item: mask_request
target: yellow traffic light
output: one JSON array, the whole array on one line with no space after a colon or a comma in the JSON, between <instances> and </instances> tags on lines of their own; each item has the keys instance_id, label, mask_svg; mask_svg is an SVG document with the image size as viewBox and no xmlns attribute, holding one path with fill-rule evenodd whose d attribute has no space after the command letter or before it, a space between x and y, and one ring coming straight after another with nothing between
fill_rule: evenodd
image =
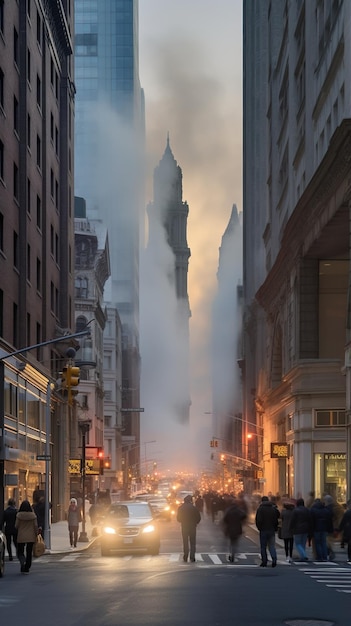
<instances>
[{"instance_id":1,"label":"yellow traffic light","mask_svg":"<svg viewBox=\"0 0 351 626\"><path fill-rule=\"evenodd\" d=\"M67 369L67 386L68 388L73 387L78 385L80 380L80 368L76 366L68 366Z\"/></svg>"}]
</instances>

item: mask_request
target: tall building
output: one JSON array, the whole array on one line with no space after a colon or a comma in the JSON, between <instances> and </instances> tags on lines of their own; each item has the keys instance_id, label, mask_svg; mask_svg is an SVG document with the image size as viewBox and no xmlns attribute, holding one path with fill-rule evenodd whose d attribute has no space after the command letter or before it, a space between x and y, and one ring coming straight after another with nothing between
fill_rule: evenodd
<instances>
[{"instance_id":1,"label":"tall building","mask_svg":"<svg viewBox=\"0 0 351 626\"><path fill-rule=\"evenodd\" d=\"M144 114L143 93L140 86L138 59L138 1L133 0L75 0L76 123L75 130L75 177L76 193L86 199L88 217L101 219L107 227L111 249L111 272L109 302L117 307L122 324L123 344L124 407L138 409L140 404L139 307L139 247L141 215L143 208L143 177L141 158L144 139ZM133 437L137 445L140 435L140 416L138 410L124 414L124 431L126 436ZM131 458L134 466L139 467L138 449L136 444Z\"/></svg>"},{"instance_id":2,"label":"tall building","mask_svg":"<svg viewBox=\"0 0 351 626\"><path fill-rule=\"evenodd\" d=\"M350 341L350 241L349 237L350 187L349 169L350 151L351 84L350 75L350 33L351 6L349 2L259 0L244 3L244 355L245 362L244 415L248 421L255 422L263 429L263 448L258 460L264 471L263 487L271 491L306 496L311 489L319 496L326 492L343 503L350 488L350 455L346 435L350 404L350 360L345 357L345 344Z\"/></svg>"},{"instance_id":3,"label":"tall building","mask_svg":"<svg viewBox=\"0 0 351 626\"><path fill-rule=\"evenodd\" d=\"M212 418L213 425L212 434L221 443L220 448L235 455L238 467L242 468L241 460L246 455L243 447L242 394L241 375L238 363L241 352L242 286L242 226L235 203L231 212L230 218L222 238L219 254L219 259L217 277L218 285L212 312L212 395L213 399Z\"/></svg>"},{"instance_id":4,"label":"tall building","mask_svg":"<svg viewBox=\"0 0 351 626\"><path fill-rule=\"evenodd\" d=\"M186 423L189 419L190 402L189 381L188 373L189 369L189 319L191 314L187 287L189 258L191 253L187 243L187 221L189 210L187 202L183 201L182 176L182 171L175 158L170 147L169 138L163 155L154 172L154 202L149 204L147 208L149 223L149 237L147 247L148 256L153 256L157 265L161 266L174 296L175 314L175 329L184 354L178 356L183 360L178 365L178 384L182 377L181 387L178 391L178 397L174 407L176 414L180 421ZM172 254L172 258L169 263L163 251L163 244L167 245ZM156 274L152 280L157 282ZM168 368L173 365L168 362ZM162 289L161 282L158 287Z\"/></svg>"},{"instance_id":5,"label":"tall building","mask_svg":"<svg viewBox=\"0 0 351 626\"><path fill-rule=\"evenodd\" d=\"M46 426L44 417L49 381L59 377L67 344L43 344L71 332L74 321L73 297L74 247L73 208L73 138L74 100L72 46L73 10L70 2L55 0L49 2L28 1L24 2L0 2L0 290L0 341L2 358L13 351L37 344L36 348L15 359L4 359L4 415L1 409L0 432L5 435L0 438L0 498L12 496L18 500L31 499L36 486L43 488L45 481L45 463L36 457L44 452L46 441ZM60 437L52 438L53 481L67 482L67 469L60 466ZM60 403L55 403L55 423L64 427L66 417ZM66 502L55 500L54 515ZM53 498L58 496L53 488Z\"/></svg>"}]
</instances>

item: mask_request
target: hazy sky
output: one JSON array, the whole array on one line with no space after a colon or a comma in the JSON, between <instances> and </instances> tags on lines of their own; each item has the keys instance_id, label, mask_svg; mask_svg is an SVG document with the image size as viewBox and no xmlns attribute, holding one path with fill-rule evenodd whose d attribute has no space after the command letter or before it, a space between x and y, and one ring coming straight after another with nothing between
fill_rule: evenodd
<instances>
[{"instance_id":1,"label":"hazy sky","mask_svg":"<svg viewBox=\"0 0 351 626\"><path fill-rule=\"evenodd\" d=\"M139 0L139 41L140 77L146 100L146 137L148 157L148 184L146 202L153 200L152 178L154 169L163 155L169 132L171 149L183 173L183 200L189 203L188 244L191 250L188 290L192 315L190 322L190 370L192 403L190 428L177 428L167 437L146 407L141 417L142 425L141 442L156 441L141 448L147 450L147 458L158 460L160 469L167 470L167 462L172 463L175 451L185 459L195 459L188 464L191 468L209 466L210 449L209 440L212 435L211 416L204 414L211 411L212 405L209 352L211 309L216 288L219 248L234 203L242 211L242 0Z\"/></svg>"}]
</instances>

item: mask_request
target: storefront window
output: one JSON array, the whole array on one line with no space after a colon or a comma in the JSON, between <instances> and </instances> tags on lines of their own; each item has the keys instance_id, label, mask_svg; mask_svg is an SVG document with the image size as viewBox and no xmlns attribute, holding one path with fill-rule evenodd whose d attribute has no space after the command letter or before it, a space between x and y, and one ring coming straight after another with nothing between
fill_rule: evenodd
<instances>
[{"instance_id":1,"label":"storefront window","mask_svg":"<svg viewBox=\"0 0 351 626\"><path fill-rule=\"evenodd\" d=\"M324 453L324 454L315 454L315 489L316 497L321 497L325 494L329 494L337 501L341 503L346 503L346 453Z\"/></svg>"}]
</instances>

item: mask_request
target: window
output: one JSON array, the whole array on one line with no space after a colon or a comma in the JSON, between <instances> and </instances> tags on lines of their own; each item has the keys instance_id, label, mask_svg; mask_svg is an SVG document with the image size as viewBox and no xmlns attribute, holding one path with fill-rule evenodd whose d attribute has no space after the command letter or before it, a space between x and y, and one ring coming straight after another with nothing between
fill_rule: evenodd
<instances>
[{"instance_id":1,"label":"window","mask_svg":"<svg viewBox=\"0 0 351 626\"><path fill-rule=\"evenodd\" d=\"M88 282L87 278L77 277L75 281L75 297L80 298L87 298L88 294Z\"/></svg>"},{"instance_id":2,"label":"window","mask_svg":"<svg viewBox=\"0 0 351 626\"><path fill-rule=\"evenodd\" d=\"M14 197L18 202L19 198L19 172L17 166L15 162L13 165L13 193Z\"/></svg>"},{"instance_id":3,"label":"window","mask_svg":"<svg viewBox=\"0 0 351 626\"><path fill-rule=\"evenodd\" d=\"M41 200L39 196L37 194L36 213L36 223L37 227L41 230L41 222L42 218L41 211Z\"/></svg>"},{"instance_id":4,"label":"window","mask_svg":"<svg viewBox=\"0 0 351 626\"><path fill-rule=\"evenodd\" d=\"M17 99L15 95L14 97L13 102L13 126L14 130L17 134L18 136L19 130L19 104Z\"/></svg>"},{"instance_id":5,"label":"window","mask_svg":"<svg viewBox=\"0 0 351 626\"><path fill-rule=\"evenodd\" d=\"M3 290L0 289L0 336L3 336L3 308L4 294Z\"/></svg>"},{"instance_id":6,"label":"window","mask_svg":"<svg viewBox=\"0 0 351 626\"><path fill-rule=\"evenodd\" d=\"M36 289L38 293L41 293L41 262L39 258L37 256L36 267Z\"/></svg>"},{"instance_id":7,"label":"window","mask_svg":"<svg viewBox=\"0 0 351 626\"><path fill-rule=\"evenodd\" d=\"M27 146L30 150L31 144L31 118L29 114L27 116Z\"/></svg>"},{"instance_id":8,"label":"window","mask_svg":"<svg viewBox=\"0 0 351 626\"><path fill-rule=\"evenodd\" d=\"M31 248L29 244L27 244L27 279L30 283L31 277Z\"/></svg>"},{"instance_id":9,"label":"window","mask_svg":"<svg viewBox=\"0 0 351 626\"><path fill-rule=\"evenodd\" d=\"M50 174L50 192L51 198L54 198L54 173L52 168L51 167Z\"/></svg>"},{"instance_id":10,"label":"window","mask_svg":"<svg viewBox=\"0 0 351 626\"><path fill-rule=\"evenodd\" d=\"M55 312L55 288L53 283L51 280L50 287L50 307L52 312Z\"/></svg>"},{"instance_id":11,"label":"window","mask_svg":"<svg viewBox=\"0 0 351 626\"><path fill-rule=\"evenodd\" d=\"M17 345L18 339L18 308L16 303L13 303L13 344L16 348Z\"/></svg>"},{"instance_id":12,"label":"window","mask_svg":"<svg viewBox=\"0 0 351 626\"><path fill-rule=\"evenodd\" d=\"M27 0L27 14L30 19L31 13L31 0Z\"/></svg>"},{"instance_id":13,"label":"window","mask_svg":"<svg viewBox=\"0 0 351 626\"><path fill-rule=\"evenodd\" d=\"M0 31L3 35L4 33L4 3L2 2L0 2Z\"/></svg>"},{"instance_id":14,"label":"window","mask_svg":"<svg viewBox=\"0 0 351 626\"><path fill-rule=\"evenodd\" d=\"M19 37L16 28L14 28L14 30L13 37L14 35L13 44L14 48L13 49L14 58L14 62L18 68L19 64Z\"/></svg>"},{"instance_id":15,"label":"window","mask_svg":"<svg viewBox=\"0 0 351 626\"><path fill-rule=\"evenodd\" d=\"M3 251L4 249L4 216L1 212L0 214L0 250Z\"/></svg>"},{"instance_id":16,"label":"window","mask_svg":"<svg viewBox=\"0 0 351 626\"><path fill-rule=\"evenodd\" d=\"M19 267L19 242L18 235L15 230L13 233L13 264L16 269L20 268Z\"/></svg>"},{"instance_id":17,"label":"window","mask_svg":"<svg viewBox=\"0 0 351 626\"><path fill-rule=\"evenodd\" d=\"M29 215L31 212L31 183L29 178L27 178L27 211Z\"/></svg>"},{"instance_id":18,"label":"window","mask_svg":"<svg viewBox=\"0 0 351 626\"><path fill-rule=\"evenodd\" d=\"M0 105L2 109L4 106L4 74L2 69L0 67Z\"/></svg>"},{"instance_id":19,"label":"window","mask_svg":"<svg viewBox=\"0 0 351 626\"><path fill-rule=\"evenodd\" d=\"M3 181L4 177L4 145L2 141L0 139L0 177Z\"/></svg>"},{"instance_id":20,"label":"window","mask_svg":"<svg viewBox=\"0 0 351 626\"><path fill-rule=\"evenodd\" d=\"M315 427L325 427L346 426L346 415L345 410L315 410Z\"/></svg>"},{"instance_id":21,"label":"window","mask_svg":"<svg viewBox=\"0 0 351 626\"><path fill-rule=\"evenodd\" d=\"M50 134L51 140L53 143L54 137L54 117L52 112L51 111L50 118Z\"/></svg>"},{"instance_id":22,"label":"window","mask_svg":"<svg viewBox=\"0 0 351 626\"><path fill-rule=\"evenodd\" d=\"M37 165L40 170L41 167L41 140L38 134L37 137L37 154L36 159Z\"/></svg>"},{"instance_id":23,"label":"window","mask_svg":"<svg viewBox=\"0 0 351 626\"><path fill-rule=\"evenodd\" d=\"M27 80L29 84L31 81L31 54L29 49L27 49Z\"/></svg>"},{"instance_id":24,"label":"window","mask_svg":"<svg viewBox=\"0 0 351 626\"><path fill-rule=\"evenodd\" d=\"M31 344L31 318L30 313L27 313L27 345L30 346Z\"/></svg>"},{"instance_id":25,"label":"window","mask_svg":"<svg viewBox=\"0 0 351 626\"><path fill-rule=\"evenodd\" d=\"M37 104L40 109L41 107L41 80L38 74L37 75Z\"/></svg>"},{"instance_id":26,"label":"window","mask_svg":"<svg viewBox=\"0 0 351 626\"><path fill-rule=\"evenodd\" d=\"M42 22L41 17L38 10L37 11L37 30L36 35L37 39L37 43L40 48L42 47Z\"/></svg>"},{"instance_id":27,"label":"window","mask_svg":"<svg viewBox=\"0 0 351 626\"><path fill-rule=\"evenodd\" d=\"M40 323L37 322L36 325L36 344L40 344L41 342L41 327ZM36 357L39 362L41 359L42 348L38 346L37 350Z\"/></svg>"},{"instance_id":28,"label":"window","mask_svg":"<svg viewBox=\"0 0 351 626\"><path fill-rule=\"evenodd\" d=\"M51 223L50 230L50 252L53 257L54 255L54 228L52 224Z\"/></svg>"}]
</instances>

